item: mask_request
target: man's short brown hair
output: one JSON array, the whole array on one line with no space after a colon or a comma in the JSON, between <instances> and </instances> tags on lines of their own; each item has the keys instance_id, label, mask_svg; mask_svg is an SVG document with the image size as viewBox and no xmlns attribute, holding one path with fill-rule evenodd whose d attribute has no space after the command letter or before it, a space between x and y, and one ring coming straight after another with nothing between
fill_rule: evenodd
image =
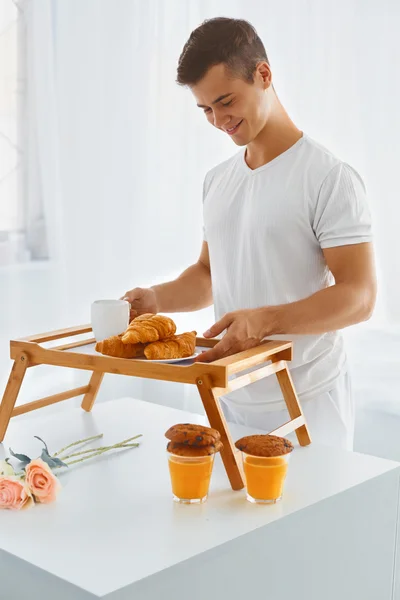
<instances>
[{"instance_id":1,"label":"man's short brown hair","mask_svg":"<svg viewBox=\"0 0 400 600\"><path fill-rule=\"evenodd\" d=\"M179 60L177 72L177 82L181 85L195 85L202 79L210 67L219 64L225 64L231 73L240 77L247 81L252 82L257 64L262 61L269 63L265 48L254 27L245 20L220 17L205 21L192 32L184 47Z\"/></svg>"}]
</instances>

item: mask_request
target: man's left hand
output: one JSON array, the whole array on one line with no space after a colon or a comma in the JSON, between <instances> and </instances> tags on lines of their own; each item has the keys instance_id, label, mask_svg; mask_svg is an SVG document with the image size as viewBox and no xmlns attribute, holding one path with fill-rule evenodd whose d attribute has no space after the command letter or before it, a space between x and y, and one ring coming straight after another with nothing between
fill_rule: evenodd
<instances>
[{"instance_id":1,"label":"man's left hand","mask_svg":"<svg viewBox=\"0 0 400 600\"><path fill-rule=\"evenodd\" d=\"M268 308L260 308L256 309L248 309L235 311L227 314L219 321L212 326L208 331L204 333L204 338L213 338L227 330L224 336L213 348L202 353L196 358L196 362L209 362L217 360L254 347L260 344L265 337L272 334L271 327L271 315L268 314Z\"/></svg>"}]
</instances>

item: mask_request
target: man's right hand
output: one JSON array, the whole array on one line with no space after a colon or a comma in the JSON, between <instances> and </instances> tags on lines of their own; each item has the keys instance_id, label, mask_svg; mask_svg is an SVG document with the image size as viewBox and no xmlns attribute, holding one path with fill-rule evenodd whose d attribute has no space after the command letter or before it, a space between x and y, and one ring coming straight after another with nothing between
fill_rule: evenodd
<instances>
[{"instance_id":1,"label":"man's right hand","mask_svg":"<svg viewBox=\"0 0 400 600\"><path fill-rule=\"evenodd\" d=\"M131 304L130 316L130 320L142 314L150 313L155 314L159 312L156 293L152 288L136 288L127 292L126 292L122 299L126 300Z\"/></svg>"},{"instance_id":2,"label":"man's right hand","mask_svg":"<svg viewBox=\"0 0 400 600\"><path fill-rule=\"evenodd\" d=\"M176 279L147 288L136 288L125 293L122 299L126 299L131 305L131 319L146 313L156 314L160 312L165 314L189 312L200 310L213 304L211 275L208 246L207 242L203 241L201 253L198 261L189 267Z\"/></svg>"}]
</instances>

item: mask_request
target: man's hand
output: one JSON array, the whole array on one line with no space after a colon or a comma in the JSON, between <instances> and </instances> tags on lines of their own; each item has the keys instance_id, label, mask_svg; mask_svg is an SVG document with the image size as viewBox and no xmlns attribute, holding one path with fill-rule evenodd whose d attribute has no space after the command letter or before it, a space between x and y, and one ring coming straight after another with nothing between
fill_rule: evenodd
<instances>
[{"instance_id":1,"label":"man's hand","mask_svg":"<svg viewBox=\"0 0 400 600\"><path fill-rule=\"evenodd\" d=\"M267 322L273 318L268 309L264 308L240 310L226 314L223 318L212 326L208 331L204 333L204 337L209 338L215 337L227 330L225 335L213 348L202 353L196 358L196 362L211 362L238 352L252 348L260 344L272 328Z\"/></svg>"},{"instance_id":2,"label":"man's hand","mask_svg":"<svg viewBox=\"0 0 400 600\"><path fill-rule=\"evenodd\" d=\"M323 250L327 265L335 279L335 284L321 290L304 299L286 304L255 309L240 310L227 314L206 333L203 337L215 337L227 329L225 336L211 349L196 357L197 362L213 361L240 351L254 347L267 337L278 335L319 335L344 328L366 320L371 316L375 302L376 292L376 279L372 243L362 243Z\"/></svg>"},{"instance_id":3,"label":"man's hand","mask_svg":"<svg viewBox=\"0 0 400 600\"><path fill-rule=\"evenodd\" d=\"M142 314L150 313L154 314L159 313L156 292L151 288L136 288L128 292L120 299L127 300L131 306L130 315L130 320Z\"/></svg>"}]
</instances>

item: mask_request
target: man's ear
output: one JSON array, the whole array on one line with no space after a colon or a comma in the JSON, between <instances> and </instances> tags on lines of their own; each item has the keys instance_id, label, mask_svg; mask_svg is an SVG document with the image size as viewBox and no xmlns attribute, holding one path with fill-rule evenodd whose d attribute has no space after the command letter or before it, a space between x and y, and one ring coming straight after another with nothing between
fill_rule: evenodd
<instances>
[{"instance_id":1,"label":"man's ear","mask_svg":"<svg viewBox=\"0 0 400 600\"><path fill-rule=\"evenodd\" d=\"M267 62L263 61L258 63L256 67L255 74L255 79L258 78L261 82L264 88L264 89L268 89L272 84L272 75L270 67Z\"/></svg>"}]
</instances>

